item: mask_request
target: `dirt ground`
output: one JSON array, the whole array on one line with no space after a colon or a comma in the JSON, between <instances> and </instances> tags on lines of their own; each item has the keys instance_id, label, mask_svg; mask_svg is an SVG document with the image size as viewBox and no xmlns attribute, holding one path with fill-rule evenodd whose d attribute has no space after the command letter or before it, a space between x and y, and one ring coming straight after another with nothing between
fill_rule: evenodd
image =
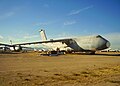
<instances>
[{"instance_id":1,"label":"dirt ground","mask_svg":"<svg viewBox=\"0 0 120 86\"><path fill-rule=\"evenodd\" d=\"M111 53L105 53L107 52L101 53L97 53L97 55L75 55L67 54L69 55L50 56L40 56L40 54L36 52L32 53L33 52L29 53L20 53L4 54L0 54L0 86L120 86L120 53L115 53L117 52Z\"/></svg>"}]
</instances>

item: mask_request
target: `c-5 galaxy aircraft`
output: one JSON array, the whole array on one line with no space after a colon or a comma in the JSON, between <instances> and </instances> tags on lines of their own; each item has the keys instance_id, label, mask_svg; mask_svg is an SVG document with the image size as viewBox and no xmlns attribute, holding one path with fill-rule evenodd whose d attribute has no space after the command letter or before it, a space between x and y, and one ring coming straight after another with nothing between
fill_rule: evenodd
<instances>
[{"instance_id":1,"label":"c-5 galaxy aircraft","mask_svg":"<svg viewBox=\"0 0 120 86\"><path fill-rule=\"evenodd\" d=\"M75 52L91 52L93 55L96 51L105 49L110 47L110 42L101 36L100 35L92 36L86 36L73 38L57 39L53 40L55 39L47 40L47 38L44 30L40 30L40 34L41 34L42 41L36 42L22 43L10 45L5 44L7 45L5 46L10 46L14 47L15 50L15 47L19 47L19 49L23 49L22 48L21 46L25 45L38 44L42 44L49 47L50 48L54 49L52 50L57 50L59 48L60 50L64 49L62 50L67 49L71 49Z\"/></svg>"}]
</instances>

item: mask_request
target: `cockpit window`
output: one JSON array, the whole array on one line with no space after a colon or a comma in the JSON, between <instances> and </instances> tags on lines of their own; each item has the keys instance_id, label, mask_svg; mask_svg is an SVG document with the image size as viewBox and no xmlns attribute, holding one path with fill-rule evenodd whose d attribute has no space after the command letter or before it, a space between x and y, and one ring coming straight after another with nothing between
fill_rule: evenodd
<instances>
[{"instance_id":1,"label":"cockpit window","mask_svg":"<svg viewBox=\"0 0 120 86\"><path fill-rule=\"evenodd\" d=\"M102 36L98 35L97 34L96 38L100 38Z\"/></svg>"}]
</instances>

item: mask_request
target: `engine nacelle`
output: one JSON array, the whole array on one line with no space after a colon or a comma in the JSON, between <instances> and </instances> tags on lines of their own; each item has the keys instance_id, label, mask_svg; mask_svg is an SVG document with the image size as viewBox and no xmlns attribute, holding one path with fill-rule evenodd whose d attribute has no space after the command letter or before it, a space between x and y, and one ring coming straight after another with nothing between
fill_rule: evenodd
<instances>
[{"instance_id":1,"label":"engine nacelle","mask_svg":"<svg viewBox=\"0 0 120 86\"><path fill-rule=\"evenodd\" d=\"M11 49L9 50L16 51L21 51L22 49L22 47L20 46L14 46L9 48Z\"/></svg>"}]
</instances>

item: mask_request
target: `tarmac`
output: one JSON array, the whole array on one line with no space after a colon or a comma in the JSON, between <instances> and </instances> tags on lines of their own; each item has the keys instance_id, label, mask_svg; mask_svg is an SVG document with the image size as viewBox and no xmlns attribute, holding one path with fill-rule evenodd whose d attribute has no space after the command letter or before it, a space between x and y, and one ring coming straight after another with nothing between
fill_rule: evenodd
<instances>
[{"instance_id":1,"label":"tarmac","mask_svg":"<svg viewBox=\"0 0 120 86\"><path fill-rule=\"evenodd\" d=\"M29 52L27 53L1 53L0 56L0 86L120 86L120 53L114 52L99 52L95 54L97 55L88 55L74 54L70 54L55 56L41 56L40 53L36 52Z\"/></svg>"}]
</instances>

